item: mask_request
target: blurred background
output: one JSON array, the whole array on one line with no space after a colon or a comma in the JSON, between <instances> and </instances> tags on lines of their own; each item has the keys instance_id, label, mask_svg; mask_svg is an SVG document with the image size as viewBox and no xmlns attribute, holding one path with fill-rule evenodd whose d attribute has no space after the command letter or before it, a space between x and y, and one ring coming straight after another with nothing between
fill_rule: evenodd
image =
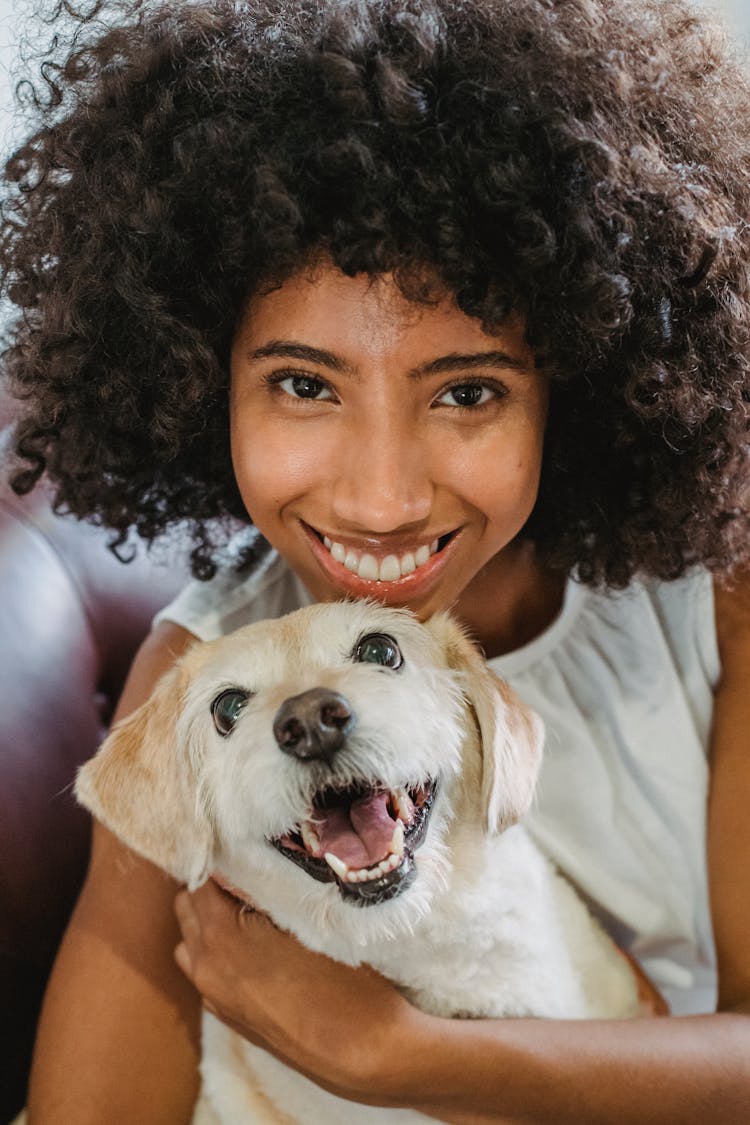
<instances>
[{"instance_id":1,"label":"blurred background","mask_svg":"<svg viewBox=\"0 0 750 1125\"><path fill-rule=\"evenodd\" d=\"M724 3L720 5L728 21L746 41L750 41L750 5L748 5L747 0L724 0Z\"/></svg>"}]
</instances>

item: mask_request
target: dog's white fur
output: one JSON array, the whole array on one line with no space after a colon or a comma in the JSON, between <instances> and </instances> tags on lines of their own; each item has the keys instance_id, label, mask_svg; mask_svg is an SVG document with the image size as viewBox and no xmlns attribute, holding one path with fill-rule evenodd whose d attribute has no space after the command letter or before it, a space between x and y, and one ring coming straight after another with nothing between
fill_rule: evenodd
<instances>
[{"instance_id":1,"label":"dog's white fur","mask_svg":"<svg viewBox=\"0 0 750 1125\"><path fill-rule=\"evenodd\" d=\"M443 1016L631 1017L638 1012L637 986L630 968L563 878L554 871L518 822L531 804L540 759L543 725L496 677L449 616L441 613L422 626L407 612L362 602L311 606L280 619L254 624L218 641L194 646L158 684L149 701L115 728L97 755L79 771L77 798L128 845L194 888L215 871L308 946L349 964L368 963L391 979L419 1008ZM439 781L428 832L415 854L417 877L397 898L362 908L343 899L336 884L317 882L268 843L307 818L313 793L323 785L371 778L390 788L421 783L427 776ZM204 1021L203 1098L196 1119L231 1125L250 1121L395 1125L427 1119L418 1113L361 1106L333 1097L207 1015ZM272 732L273 717L284 700L317 686L340 692L352 703L358 720L345 745L330 761L302 761L279 750ZM381 631L397 639L405 660L399 671L350 659L359 637ZM222 738L213 726L211 702L222 689L237 685L254 693L230 737Z\"/></svg>"}]
</instances>

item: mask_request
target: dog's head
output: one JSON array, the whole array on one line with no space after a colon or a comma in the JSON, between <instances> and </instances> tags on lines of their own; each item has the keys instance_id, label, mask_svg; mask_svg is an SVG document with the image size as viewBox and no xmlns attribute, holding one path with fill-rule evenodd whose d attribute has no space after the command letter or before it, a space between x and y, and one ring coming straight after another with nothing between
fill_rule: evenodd
<instances>
[{"instance_id":1,"label":"dog's head","mask_svg":"<svg viewBox=\"0 0 750 1125\"><path fill-rule=\"evenodd\" d=\"M114 729L96 756L80 770L76 785L77 798L128 845L193 887L217 871L287 926L303 898L347 915L350 905L386 904L421 883L422 902L446 876L451 828L458 823L478 833L496 833L522 816L531 801L541 752L541 724L487 668L484 661L448 614L439 614L423 625L410 613L365 602L314 605L276 620L256 623L218 641L193 646L159 682L148 702Z\"/></svg>"}]
</instances>

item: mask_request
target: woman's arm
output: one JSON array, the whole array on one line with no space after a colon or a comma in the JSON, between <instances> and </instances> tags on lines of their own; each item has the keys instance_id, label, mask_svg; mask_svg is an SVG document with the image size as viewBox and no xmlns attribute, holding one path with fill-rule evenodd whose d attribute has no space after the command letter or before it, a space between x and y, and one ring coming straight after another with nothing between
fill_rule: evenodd
<instances>
[{"instance_id":1,"label":"woman's arm","mask_svg":"<svg viewBox=\"0 0 750 1125\"><path fill-rule=\"evenodd\" d=\"M720 976L719 1015L623 1021L443 1020L414 1011L385 980L368 970L351 970L307 951L260 914L241 914L228 897L209 885L193 896L181 893L177 905L184 941L177 958L214 1010L236 1028L334 1092L371 1104L407 1105L455 1125L487 1125L507 1121L580 1125L735 1124L750 1118L750 713L750 596L718 590L717 619L723 671L715 703L709 819L709 867Z\"/></svg>"},{"instance_id":2,"label":"woman's arm","mask_svg":"<svg viewBox=\"0 0 750 1125\"><path fill-rule=\"evenodd\" d=\"M44 1002L35 1051L29 1098L29 1125L133 1125L136 1121L157 1125L181 1125L190 1121L197 1092L200 1006L195 991L175 967L172 951L179 937L172 908L177 885L154 866L132 853L99 825L95 824L90 866L82 892L60 950ZM146 641L135 661L117 715L122 718L147 698L155 682L194 638L183 630L165 623Z\"/></svg>"},{"instance_id":3,"label":"woman's arm","mask_svg":"<svg viewBox=\"0 0 750 1125\"><path fill-rule=\"evenodd\" d=\"M455 1125L546 1122L556 1125L626 1125L737 1124L748 1119L750 1100L750 1016L741 1013L628 1021L450 1020L429 1016L411 1007L389 983L370 969L351 969L304 948L291 935L277 930L265 915L244 913L221 891L209 884L191 896L181 891L177 906L185 942L176 955L217 1015L245 1036L338 1095L375 1105L408 1106Z\"/></svg>"}]
</instances>

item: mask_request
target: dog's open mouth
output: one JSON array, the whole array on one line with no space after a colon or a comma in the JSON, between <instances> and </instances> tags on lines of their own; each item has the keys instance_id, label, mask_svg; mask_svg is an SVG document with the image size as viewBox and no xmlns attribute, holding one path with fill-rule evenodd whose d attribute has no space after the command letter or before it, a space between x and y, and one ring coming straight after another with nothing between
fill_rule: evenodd
<instances>
[{"instance_id":1,"label":"dog's open mouth","mask_svg":"<svg viewBox=\"0 0 750 1125\"><path fill-rule=\"evenodd\" d=\"M435 794L435 782L427 781L419 786L390 790L378 785L358 784L344 789L326 788L316 795L308 818L294 830L270 841L282 854L300 866L315 879L325 882L336 881L344 898L360 905L374 905L395 897L409 885L415 876L413 853L425 836Z\"/></svg>"}]
</instances>

